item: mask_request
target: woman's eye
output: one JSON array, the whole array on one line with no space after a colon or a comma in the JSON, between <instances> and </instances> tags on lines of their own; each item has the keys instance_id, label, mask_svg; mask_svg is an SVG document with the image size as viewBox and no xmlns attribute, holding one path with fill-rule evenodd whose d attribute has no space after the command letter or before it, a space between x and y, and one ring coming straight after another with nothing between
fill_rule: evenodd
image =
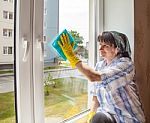
<instances>
[{"instance_id":1,"label":"woman's eye","mask_svg":"<svg viewBox=\"0 0 150 123\"><path fill-rule=\"evenodd\" d=\"M109 48L109 45L104 45L105 48Z\"/></svg>"},{"instance_id":2,"label":"woman's eye","mask_svg":"<svg viewBox=\"0 0 150 123\"><path fill-rule=\"evenodd\" d=\"M110 48L110 46L108 45L100 45L101 48Z\"/></svg>"},{"instance_id":3,"label":"woman's eye","mask_svg":"<svg viewBox=\"0 0 150 123\"><path fill-rule=\"evenodd\" d=\"M109 45L103 45L103 47L108 48L109 48Z\"/></svg>"}]
</instances>

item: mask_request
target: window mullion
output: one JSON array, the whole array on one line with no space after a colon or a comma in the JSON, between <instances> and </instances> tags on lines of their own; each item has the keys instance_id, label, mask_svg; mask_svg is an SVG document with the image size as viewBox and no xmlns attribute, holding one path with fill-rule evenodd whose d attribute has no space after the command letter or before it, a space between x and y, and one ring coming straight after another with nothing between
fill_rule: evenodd
<instances>
[{"instance_id":1,"label":"window mullion","mask_svg":"<svg viewBox=\"0 0 150 123\"><path fill-rule=\"evenodd\" d=\"M15 20L16 26L16 31L15 35L16 39L15 43L16 47L16 79L17 103L17 118L18 123L34 123L33 106L33 96L32 77L32 46L32 39L31 20L31 14L30 12L32 7L31 4L32 1L30 0L19 0L17 1L17 5L16 22Z\"/></svg>"},{"instance_id":2,"label":"window mullion","mask_svg":"<svg viewBox=\"0 0 150 123\"><path fill-rule=\"evenodd\" d=\"M35 0L34 2L34 6L33 23L33 75L34 93L34 117L35 123L44 123L44 89L43 74L44 56L44 51L43 34L43 23L44 5L44 1L39 0Z\"/></svg>"}]
</instances>

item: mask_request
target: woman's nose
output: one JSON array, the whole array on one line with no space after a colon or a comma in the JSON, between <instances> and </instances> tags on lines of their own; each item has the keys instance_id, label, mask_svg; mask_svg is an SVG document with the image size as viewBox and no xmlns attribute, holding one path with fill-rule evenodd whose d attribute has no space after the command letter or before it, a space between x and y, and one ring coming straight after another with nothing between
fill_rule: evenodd
<instances>
[{"instance_id":1,"label":"woman's nose","mask_svg":"<svg viewBox=\"0 0 150 123\"><path fill-rule=\"evenodd\" d=\"M99 48L99 50L103 50L103 46L100 45Z\"/></svg>"}]
</instances>

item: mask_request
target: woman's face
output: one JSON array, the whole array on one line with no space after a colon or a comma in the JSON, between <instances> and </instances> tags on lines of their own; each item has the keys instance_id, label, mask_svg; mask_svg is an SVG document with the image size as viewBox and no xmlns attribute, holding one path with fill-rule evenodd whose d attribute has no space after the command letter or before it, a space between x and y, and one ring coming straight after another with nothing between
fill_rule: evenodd
<instances>
[{"instance_id":1,"label":"woman's face","mask_svg":"<svg viewBox=\"0 0 150 123\"><path fill-rule=\"evenodd\" d=\"M113 46L115 45L110 46L112 45L107 44L104 42L100 42L99 46L100 56L107 60L111 60L116 57L118 51L116 50L118 49Z\"/></svg>"}]
</instances>

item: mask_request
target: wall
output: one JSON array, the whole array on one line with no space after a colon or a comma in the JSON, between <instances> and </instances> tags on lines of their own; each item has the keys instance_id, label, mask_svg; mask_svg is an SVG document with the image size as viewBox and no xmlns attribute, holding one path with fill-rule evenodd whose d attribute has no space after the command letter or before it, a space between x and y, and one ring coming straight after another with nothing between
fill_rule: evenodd
<instances>
[{"instance_id":1,"label":"wall","mask_svg":"<svg viewBox=\"0 0 150 123\"><path fill-rule=\"evenodd\" d=\"M150 57L149 53L150 51L148 51L150 48L150 1L148 0L130 0L125 0L127 1L121 0L113 0L112 2L108 0L104 0L104 17L103 22L104 26L104 30L116 30L126 33L129 38L132 49L132 54L134 51L134 56L133 54L136 70L136 78L138 85L140 93L141 100L143 103L144 112L145 112L147 119L146 123L150 123Z\"/></svg>"},{"instance_id":2,"label":"wall","mask_svg":"<svg viewBox=\"0 0 150 123\"><path fill-rule=\"evenodd\" d=\"M124 33L125 34L126 34L129 39L131 47L132 53L132 59L134 55L134 0L111 0L113 1L108 0L104 0L104 21L103 19L104 25L103 23L104 27L104 30L112 30Z\"/></svg>"},{"instance_id":3,"label":"wall","mask_svg":"<svg viewBox=\"0 0 150 123\"><path fill-rule=\"evenodd\" d=\"M135 21L134 23L135 27L135 50L134 48L135 56L136 76L136 77L139 87L141 99L142 99L145 113L147 117L147 122L145 123L150 123L150 57L149 53L150 45L150 1L148 0L135 0L135 15L134 13Z\"/></svg>"}]
</instances>

